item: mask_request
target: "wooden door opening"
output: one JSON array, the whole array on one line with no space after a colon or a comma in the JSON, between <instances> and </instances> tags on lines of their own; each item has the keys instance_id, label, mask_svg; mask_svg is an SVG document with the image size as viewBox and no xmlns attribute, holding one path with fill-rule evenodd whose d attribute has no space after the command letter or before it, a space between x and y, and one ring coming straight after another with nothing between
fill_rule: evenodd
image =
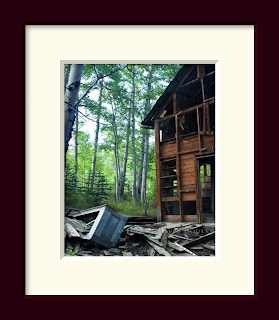
<instances>
[{"instance_id":1,"label":"wooden door opening","mask_svg":"<svg viewBox=\"0 0 279 320\"><path fill-rule=\"evenodd\" d=\"M200 222L215 222L215 156L197 157L197 162L198 184L198 201L200 216Z\"/></svg>"}]
</instances>

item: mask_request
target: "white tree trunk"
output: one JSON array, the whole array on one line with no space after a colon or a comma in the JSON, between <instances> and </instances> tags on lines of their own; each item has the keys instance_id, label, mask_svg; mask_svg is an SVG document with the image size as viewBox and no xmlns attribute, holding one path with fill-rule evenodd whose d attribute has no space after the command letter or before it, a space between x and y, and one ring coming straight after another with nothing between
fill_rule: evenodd
<instances>
[{"instance_id":1,"label":"white tree trunk","mask_svg":"<svg viewBox=\"0 0 279 320\"><path fill-rule=\"evenodd\" d=\"M64 95L66 91L66 88L68 81L70 71L71 65L69 64L67 64L66 69L64 80Z\"/></svg>"},{"instance_id":2,"label":"white tree trunk","mask_svg":"<svg viewBox=\"0 0 279 320\"><path fill-rule=\"evenodd\" d=\"M100 125L100 117L102 101L102 96L103 88L101 85L100 91L98 108L97 113L97 118L95 135L94 146L93 155L91 172L90 189L92 192L95 177L96 165L97 153L98 141Z\"/></svg>"},{"instance_id":3,"label":"white tree trunk","mask_svg":"<svg viewBox=\"0 0 279 320\"><path fill-rule=\"evenodd\" d=\"M73 126L75 118L76 111L75 110L75 105L80 85L81 76L83 67L83 64L73 64L71 67L69 78L65 93L64 100L64 118L65 140L65 156L67 151L69 142L71 138L72 134Z\"/></svg>"},{"instance_id":4,"label":"white tree trunk","mask_svg":"<svg viewBox=\"0 0 279 320\"><path fill-rule=\"evenodd\" d=\"M132 85L131 104L131 108L132 128L132 145L133 165L133 172L132 179L133 177L132 184L132 194L133 200L136 200L136 159L135 140L135 104L134 106L135 98L135 67L136 66L132 65Z\"/></svg>"},{"instance_id":5,"label":"white tree trunk","mask_svg":"<svg viewBox=\"0 0 279 320\"><path fill-rule=\"evenodd\" d=\"M138 194L138 198L143 202L144 202L146 206L146 186L147 170L148 162L149 140L149 134L148 130L144 129L143 128L142 139L141 163L139 169L139 176L140 182L138 179L138 189L137 187ZM149 94L151 90L151 85L154 68L154 65L151 65L148 77L147 96L145 106L144 118L145 118L150 110L150 101Z\"/></svg>"},{"instance_id":6,"label":"white tree trunk","mask_svg":"<svg viewBox=\"0 0 279 320\"><path fill-rule=\"evenodd\" d=\"M74 155L75 165L75 186L77 186L78 182L78 106L76 109L75 126L75 151Z\"/></svg>"},{"instance_id":7,"label":"white tree trunk","mask_svg":"<svg viewBox=\"0 0 279 320\"><path fill-rule=\"evenodd\" d=\"M130 102L128 117L127 129L126 138L125 152L124 154L123 165L121 175L121 179L120 184L121 182L120 191L120 196L123 197L126 175L127 162L129 149L129 143L131 131L130 129L131 115L131 104ZM132 100L132 97L131 98Z\"/></svg>"}]
</instances>

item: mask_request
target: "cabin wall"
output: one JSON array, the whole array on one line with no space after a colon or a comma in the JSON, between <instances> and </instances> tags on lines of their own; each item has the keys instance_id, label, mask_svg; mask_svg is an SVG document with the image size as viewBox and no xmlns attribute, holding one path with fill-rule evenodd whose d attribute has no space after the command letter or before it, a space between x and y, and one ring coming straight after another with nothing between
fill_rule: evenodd
<instances>
[{"instance_id":1,"label":"cabin wall","mask_svg":"<svg viewBox=\"0 0 279 320\"><path fill-rule=\"evenodd\" d=\"M202 222L202 211L206 206L205 199L201 197L210 195L211 201L207 207L211 207L213 203L211 190L203 190L204 185L201 185L199 175L199 162L199 157L208 156L214 156L215 148L215 87L212 69L206 69L210 71L210 75L206 74L204 66L199 65L195 65L188 75L188 81L190 78L190 83L184 78L166 105L166 108L170 108L174 112L168 114L162 109L161 114L155 122L156 165L157 197L157 217L158 221L187 222Z\"/></svg>"}]
</instances>

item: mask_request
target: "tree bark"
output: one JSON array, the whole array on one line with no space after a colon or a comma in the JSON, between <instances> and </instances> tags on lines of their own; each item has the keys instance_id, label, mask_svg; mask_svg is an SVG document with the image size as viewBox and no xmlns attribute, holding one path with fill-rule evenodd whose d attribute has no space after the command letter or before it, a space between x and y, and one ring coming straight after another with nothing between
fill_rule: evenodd
<instances>
[{"instance_id":1,"label":"tree bark","mask_svg":"<svg viewBox=\"0 0 279 320\"><path fill-rule=\"evenodd\" d=\"M67 63L66 68L64 80L64 95L66 91L66 88L68 81L70 70L71 66L72 65L68 64Z\"/></svg>"},{"instance_id":2,"label":"tree bark","mask_svg":"<svg viewBox=\"0 0 279 320\"><path fill-rule=\"evenodd\" d=\"M76 109L75 126L75 151L74 155L75 165L75 186L77 186L78 182L78 106Z\"/></svg>"},{"instance_id":3,"label":"tree bark","mask_svg":"<svg viewBox=\"0 0 279 320\"><path fill-rule=\"evenodd\" d=\"M137 195L137 200L140 200L141 196L142 177L143 169L144 152L145 150L145 141L144 132L142 133L141 144L141 153L139 166L138 173L137 191L136 197Z\"/></svg>"},{"instance_id":4,"label":"tree bark","mask_svg":"<svg viewBox=\"0 0 279 320\"><path fill-rule=\"evenodd\" d=\"M135 98L135 65L132 65L132 85L131 102L131 106L132 134L132 145L133 165L133 172L132 179L133 177L132 184L132 195L134 202L137 198L136 195L136 159L135 140L135 104L134 106Z\"/></svg>"},{"instance_id":5,"label":"tree bark","mask_svg":"<svg viewBox=\"0 0 279 320\"><path fill-rule=\"evenodd\" d=\"M97 153L98 141L100 125L100 118L102 102L102 98L103 86L101 86L100 90L98 107L97 114L96 128L95 135L94 146L92 163L91 174L90 187L90 191L92 191L95 177L96 165Z\"/></svg>"},{"instance_id":6,"label":"tree bark","mask_svg":"<svg viewBox=\"0 0 279 320\"><path fill-rule=\"evenodd\" d=\"M113 105L111 102L112 114L112 126L114 138L114 148L115 162L116 180L116 184L115 186L116 190L115 194L116 198L116 202L120 200L120 173L119 154L119 140L118 136L117 127L115 119L115 111L113 107Z\"/></svg>"},{"instance_id":7,"label":"tree bark","mask_svg":"<svg viewBox=\"0 0 279 320\"><path fill-rule=\"evenodd\" d=\"M124 190L126 175L127 162L129 150L129 142L131 131L130 125L131 121L131 104L130 102L128 117L127 130L126 137L125 152L124 154L123 165L121 173L121 179L120 184L121 182L120 191L120 195L122 198L124 194Z\"/></svg>"},{"instance_id":8,"label":"tree bark","mask_svg":"<svg viewBox=\"0 0 279 320\"><path fill-rule=\"evenodd\" d=\"M83 66L83 64L73 64L70 71L69 78L65 93L64 100L64 114L65 114L64 118L65 140L64 150L66 155L70 139L71 139L73 127L74 122L76 113L75 106L76 101L78 94Z\"/></svg>"},{"instance_id":9,"label":"tree bark","mask_svg":"<svg viewBox=\"0 0 279 320\"><path fill-rule=\"evenodd\" d=\"M146 185L147 169L148 161L149 139L149 134L148 130L144 129L143 128L141 147L141 160L139 168L138 179L137 194L138 200L140 200L146 203ZM151 91L151 85L154 68L154 65L151 65L150 68L148 76L147 94L144 113L144 118L145 118L150 110L150 101L149 94Z\"/></svg>"}]
</instances>

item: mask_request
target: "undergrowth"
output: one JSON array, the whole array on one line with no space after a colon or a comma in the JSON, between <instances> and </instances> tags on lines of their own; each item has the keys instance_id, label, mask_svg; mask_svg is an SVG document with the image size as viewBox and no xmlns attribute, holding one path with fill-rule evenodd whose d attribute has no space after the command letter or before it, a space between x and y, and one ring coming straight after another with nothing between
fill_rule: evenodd
<instances>
[{"instance_id":1,"label":"undergrowth","mask_svg":"<svg viewBox=\"0 0 279 320\"><path fill-rule=\"evenodd\" d=\"M91 208L97 206L106 204L113 208L118 212L124 215L131 216L145 216L145 209L143 204L139 202L135 202L131 200L122 200L118 202L113 199L102 199L96 196L84 194L82 194L78 193L66 194L65 203L65 209L73 208L84 209ZM147 216L156 217L156 203L153 199L147 202Z\"/></svg>"}]
</instances>

